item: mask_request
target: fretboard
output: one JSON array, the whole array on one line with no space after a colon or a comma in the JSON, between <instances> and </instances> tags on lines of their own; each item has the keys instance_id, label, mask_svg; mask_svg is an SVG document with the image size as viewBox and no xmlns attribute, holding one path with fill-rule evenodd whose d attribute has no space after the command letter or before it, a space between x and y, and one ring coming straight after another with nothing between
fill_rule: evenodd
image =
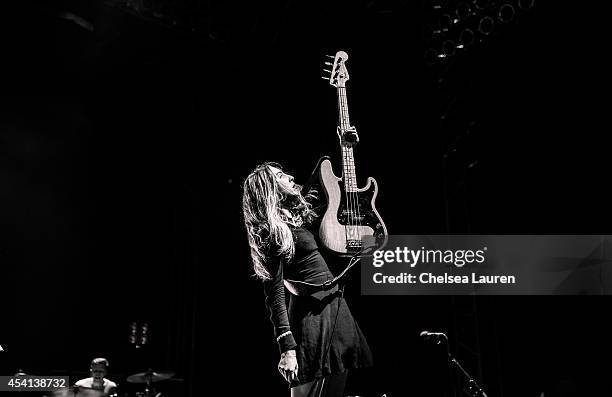
<instances>
[{"instance_id":1,"label":"fretboard","mask_svg":"<svg viewBox=\"0 0 612 397\"><path fill-rule=\"evenodd\" d=\"M357 191L357 184L356 177L354 160L352 147L342 145L343 171L343 176L345 191L349 192L353 192Z\"/></svg>"},{"instance_id":2,"label":"fretboard","mask_svg":"<svg viewBox=\"0 0 612 397\"><path fill-rule=\"evenodd\" d=\"M343 173L344 187L346 192L353 192L357 191L357 186L353 149L351 145L347 144L343 144L341 139L341 144L343 168ZM337 91L339 110L339 126L341 133L343 133L351 128L350 123L346 93L346 87L338 87Z\"/></svg>"},{"instance_id":3,"label":"fretboard","mask_svg":"<svg viewBox=\"0 0 612 397\"><path fill-rule=\"evenodd\" d=\"M337 92L338 97L339 113L339 125L342 131L345 131L350 128L350 122L348 108L348 104L346 94L346 87L338 87Z\"/></svg>"}]
</instances>

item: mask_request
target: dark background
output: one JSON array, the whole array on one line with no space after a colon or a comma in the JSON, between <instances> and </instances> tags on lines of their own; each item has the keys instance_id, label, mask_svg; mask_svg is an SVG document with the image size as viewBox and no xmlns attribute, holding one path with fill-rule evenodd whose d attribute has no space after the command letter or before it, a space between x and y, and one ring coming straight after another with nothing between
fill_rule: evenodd
<instances>
[{"instance_id":1,"label":"dark background","mask_svg":"<svg viewBox=\"0 0 612 397\"><path fill-rule=\"evenodd\" d=\"M528 12L520 10L516 1L508 1L518 11L511 22L497 25L491 36L477 35L478 41L469 49L429 66L422 56L428 47L440 48L427 29L458 2L444 2L438 11L427 1L246 2L166 1L92 1L28 2L2 6L0 35L2 70L0 117L0 287L2 292L0 326L0 366L5 375L21 369L29 373L86 376L89 360L100 355L111 360L110 376L131 393L138 389L125 385L124 376L150 368L174 371L178 380L160 385L170 396L203 394L214 386L231 393L282 394L287 390L276 370L278 355L259 283L252 278L240 207L242 180L258 162L278 161L303 182L321 155L331 155L338 171L335 92L320 76L323 56L342 49L349 53L348 105L362 141L356 150L358 180L374 175L381 187L377 205L391 234L477 233L482 234L604 234L610 232L609 183L603 55L600 9L537 2ZM420 330L442 330L450 334L453 351L492 396L557 396L610 395L610 326L605 320L610 301L607 296L491 297L362 297L355 282L349 286L347 299L374 352L376 367L352 379L349 387L374 394L440 396L446 391L447 377L441 352L418 338ZM150 324L150 342L138 350L128 340L130 322ZM493 14L503 3L497 2L486 8Z\"/></svg>"}]
</instances>

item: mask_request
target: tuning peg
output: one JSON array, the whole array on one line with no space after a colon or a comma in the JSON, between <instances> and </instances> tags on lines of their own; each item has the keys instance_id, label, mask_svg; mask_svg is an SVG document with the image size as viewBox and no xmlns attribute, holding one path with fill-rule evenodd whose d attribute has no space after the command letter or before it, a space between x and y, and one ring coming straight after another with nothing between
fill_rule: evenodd
<instances>
[{"instance_id":1,"label":"tuning peg","mask_svg":"<svg viewBox=\"0 0 612 397\"><path fill-rule=\"evenodd\" d=\"M331 62L324 62L325 65L331 66L334 64Z\"/></svg>"},{"instance_id":2,"label":"tuning peg","mask_svg":"<svg viewBox=\"0 0 612 397\"><path fill-rule=\"evenodd\" d=\"M331 79L329 77L321 76L321 78L329 81Z\"/></svg>"},{"instance_id":3,"label":"tuning peg","mask_svg":"<svg viewBox=\"0 0 612 397\"><path fill-rule=\"evenodd\" d=\"M327 69L323 69L324 72L327 72L331 74L332 71Z\"/></svg>"},{"instance_id":4,"label":"tuning peg","mask_svg":"<svg viewBox=\"0 0 612 397\"><path fill-rule=\"evenodd\" d=\"M329 58L334 59L335 57L331 55L324 55Z\"/></svg>"}]
</instances>

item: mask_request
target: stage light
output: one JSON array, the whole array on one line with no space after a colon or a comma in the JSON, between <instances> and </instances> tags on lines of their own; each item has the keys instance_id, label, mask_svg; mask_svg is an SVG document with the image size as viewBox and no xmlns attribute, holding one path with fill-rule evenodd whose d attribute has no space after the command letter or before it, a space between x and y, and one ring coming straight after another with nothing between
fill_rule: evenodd
<instances>
[{"instance_id":1,"label":"stage light","mask_svg":"<svg viewBox=\"0 0 612 397\"><path fill-rule=\"evenodd\" d=\"M507 3L501 6L498 12L498 18L502 23L506 23L510 22L513 18L515 14L515 11L513 6Z\"/></svg>"},{"instance_id":2,"label":"stage light","mask_svg":"<svg viewBox=\"0 0 612 397\"><path fill-rule=\"evenodd\" d=\"M442 54L439 55L439 57L446 58L453 56L455 54L456 48L455 42L451 40L445 40L442 45Z\"/></svg>"},{"instance_id":3,"label":"stage light","mask_svg":"<svg viewBox=\"0 0 612 397\"><path fill-rule=\"evenodd\" d=\"M520 16L527 10L533 8L535 0L456 0L452 2L448 0L432 0L432 7L436 10L431 21L430 29L426 33L429 48L424 52L425 62L429 65L444 64L445 60L461 53L462 56L477 44L484 44L498 31Z\"/></svg>"},{"instance_id":4,"label":"stage light","mask_svg":"<svg viewBox=\"0 0 612 397\"><path fill-rule=\"evenodd\" d=\"M129 328L129 335L128 339L130 344L136 345L137 339L137 331L138 327L136 322L131 322Z\"/></svg>"},{"instance_id":5,"label":"stage light","mask_svg":"<svg viewBox=\"0 0 612 397\"><path fill-rule=\"evenodd\" d=\"M444 2L441 0L432 0L432 7L434 10L438 10L442 9L443 5Z\"/></svg>"},{"instance_id":6,"label":"stage light","mask_svg":"<svg viewBox=\"0 0 612 397\"><path fill-rule=\"evenodd\" d=\"M474 32L471 29L467 28L460 33L459 40L459 44L456 48L461 49L471 46L473 44L475 36Z\"/></svg>"},{"instance_id":7,"label":"stage light","mask_svg":"<svg viewBox=\"0 0 612 397\"><path fill-rule=\"evenodd\" d=\"M527 10L531 9L534 5L535 0L518 0L518 7L522 10Z\"/></svg>"},{"instance_id":8,"label":"stage light","mask_svg":"<svg viewBox=\"0 0 612 397\"><path fill-rule=\"evenodd\" d=\"M141 333L140 338L139 345L143 346L149 343L149 324L145 322L145 323L142 324L141 329Z\"/></svg>"},{"instance_id":9,"label":"stage light","mask_svg":"<svg viewBox=\"0 0 612 397\"><path fill-rule=\"evenodd\" d=\"M474 0L473 2L476 9L482 10L486 8L489 5L490 1L491 0Z\"/></svg>"},{"instance_id":10,"label":"stage light","mask_svg":"<svg viewBox=\"0 0 612 397\"><path fill-rule=\"evenodd\" d=\"M443 14L440 19L439 26L440 24L440 30L443 32L447 32L452 27L454 23L454 19L448 14Z\"/></svg>"},{"instance_id":11,"label":"stage light","mask_svg":"<svg viewBox=\"0 0 612 397\"><path fill-rule=\"evenodd\" d=\"M484 35L488 35L492 33L494 29L495 25L493 18L492 19L489 15L484 17L479 20L478 31Z\"/></svg>"},{"instance_id":12,"label":"stage light","mask_svg":"<svg viewBox=\"0 0 612 397\"><path fill-rule=\"evenodd\" d=\"M432 39L443 33L439 24L435 24L437 25L432 25L424 27L424 36L428 38L432 38Z\"/></svg>"},{"instance_id":13,"label":"stage light","mask_svg":"<svg viewBox=\"0 0 612 397\"><path fill-rule=\"evenodd\" d=\"M459 21L464 21L469 18L473 14L471 6L467 3L466 2L462 2L460 3L459 3L456 9L456 15Z\"/></svg>"}]
</instances>

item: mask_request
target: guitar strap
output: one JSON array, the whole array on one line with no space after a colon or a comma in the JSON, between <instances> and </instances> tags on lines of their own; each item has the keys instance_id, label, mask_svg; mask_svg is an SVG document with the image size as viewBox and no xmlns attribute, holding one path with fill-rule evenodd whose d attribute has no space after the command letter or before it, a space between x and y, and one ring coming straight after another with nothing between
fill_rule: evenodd
<instances>
[{"instance_id":1,"label":"guitar strap","mask_svg":"<svg viewBox=\"0 0 612 397\"><path fill-rule=\"evenodd\" d=\"M346 274L360 259L360 252L352 257L351 258L348 264L340 274L332 279L320 284L306 282L297 280L285 279L283 280L285 286L289 292L296 296L313 296L319 299L331 294L337 292L339 288L338 285L340 281Z\"/></svg>"}]
</instances>

